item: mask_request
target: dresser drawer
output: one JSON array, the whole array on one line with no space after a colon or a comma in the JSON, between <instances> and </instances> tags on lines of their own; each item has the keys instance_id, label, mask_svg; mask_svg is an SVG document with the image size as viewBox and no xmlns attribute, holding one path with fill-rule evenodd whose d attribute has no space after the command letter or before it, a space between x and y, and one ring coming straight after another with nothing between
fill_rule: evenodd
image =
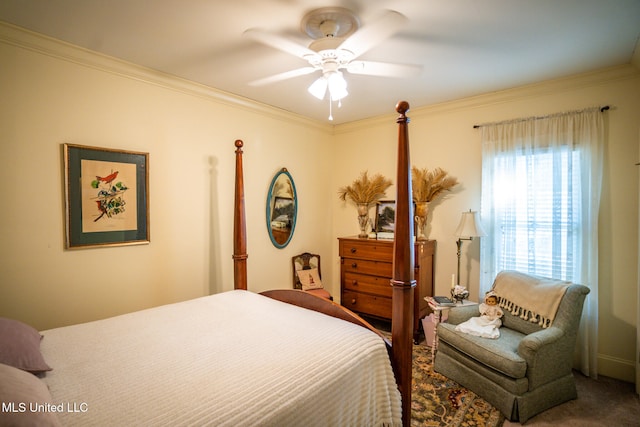
<instances>
[{"instance_id":1,"label":"dresser drawer","mask_svg":"<svg viewBox=\"0 0 640 427\"><path fill-rule=\"evenodd\" d=\"M341 305L353 311L383 318L390 319L392 312L392 299L384 297L343 290L341 297Z\"/></svg>"},{"instance_id":2,"label":"dresser drawer","mask_svg":"<svg viewBox=\"0 0 640 427\"><path fill-rule=\"evenodd\" d=\"M338 238L339 242L339 253L341 261L340 272L341 283L340 288L341 304L357 313L383 319L391 320L393 288L390 282L393 272L393 248L394 242L390 240L361 239L354 236ZM414 245L414 275L416 282L414 290L413 328L414 342L419 340L421 319L430 313L430 309L423 297L433 295L433 278L436 241L416 241Z\"/></svg>"},{"instance_id":3,"label":"dresser drawer","mask_svg":"<svg viewBox=\"0 0 640 427\"><path fill-rule=\"evenodd\" d=\"M392 288L389 277L385 277L366 275L349 272L344 272L343 285L345 290L367 293L390 298L392 297Z\"/></svg>"},{"instance_id":4,"label":"dresser drawer","mask_svg":"<svg viewBox=\"0 0 640 427\"><path fill-rule=\"evenodd\" d=\"M365 274L385 277L390 279L392 275L392 263L388 262L384 262L361 259L349 258L342 258L342 271L346 273L347 272Z\"/></svg>"},{"instance_id":5,"label":"dresser drawer","mask_svg":"<svg viewBox=\"0 0 640 427\"><path fill-rule=\"evenodd\" d=\"M364 239L360 240L356 239L341 239L339 245L339 255L342 257L376 260L382 260L392 262L393 248L393 241L368 240Z\"/></svg>"}]
</instances>

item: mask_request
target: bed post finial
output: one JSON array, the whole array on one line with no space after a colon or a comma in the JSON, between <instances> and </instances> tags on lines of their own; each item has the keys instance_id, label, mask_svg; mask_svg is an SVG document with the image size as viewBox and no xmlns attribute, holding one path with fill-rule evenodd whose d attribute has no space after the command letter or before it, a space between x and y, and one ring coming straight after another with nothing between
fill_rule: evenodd
<instances>
[{"instance_id":1,"label":"bed post finial","mask_svg":"<svg viewBox=\"0 0 640 427\"><path fill-rule=\"evenodd\" d=\"M242 154L243 141L238 139L234 142L236 149L235 192L234 207L234 224L233 239L234 249L233 253L234 267L234 289L247 289L247 266L246 225L244 193L243 165Z\"/></svg>"},{"instance_id":2,"label":"bed post finial","mask_svg":"<svg viewBox=\"0 0 640 427\"><path fill-rule=\"evenodd\" d=\"M414 276L414 240L411 168L409 149L408 128L409 119L405 116L409 108L409 102L401 101L396 104L396 110L400 115L397 120L398 126L397 176L396 185L397 192L396 201L395 226L394 236L392 278L391 280L392 292L392 356L394 369L402 399L402 420L404 426L410 426L411 417L412 350L413 342L414 295L416 283Z\"/></svg>"},{"instance_id":3,"label":"bed post finial","mask_svg":"<svg viewBox=\"0 0 640 427\"><path fill-rule=\"evenodd\" d=\"M409 111L410 107L409 103L406 101L399 101L396 105L396 111L401 114L401 118L409 120L408 119L405 114Z\"/></svg>"}]
</instances>

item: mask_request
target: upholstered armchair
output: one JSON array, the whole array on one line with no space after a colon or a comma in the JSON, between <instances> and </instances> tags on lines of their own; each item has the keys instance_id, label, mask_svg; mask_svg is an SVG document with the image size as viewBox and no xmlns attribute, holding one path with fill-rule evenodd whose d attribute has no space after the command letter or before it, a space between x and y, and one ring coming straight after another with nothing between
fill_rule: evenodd
<instances>
[{"instance_id":1,"label":"upholstered armchair","mask_svg":"<svg viewBox=\"0 0 640 427\"><path fill-rule=\"evenodd\" d=\"M435 359L434 370L450 378L479 395L500 410L509 420L523 423L533 416L554 406L577 397L575 382L572 371L577 334L584 300L590 290L585 286L538 277L512 271L502 271L496 278L492 288L499 297L499 303L504 312L499 338L491 339L456 331L456 325L480 315L477 305L455 307L449 311L448 321L438 325L439 346Z\"/></svg>"}]
</instances>

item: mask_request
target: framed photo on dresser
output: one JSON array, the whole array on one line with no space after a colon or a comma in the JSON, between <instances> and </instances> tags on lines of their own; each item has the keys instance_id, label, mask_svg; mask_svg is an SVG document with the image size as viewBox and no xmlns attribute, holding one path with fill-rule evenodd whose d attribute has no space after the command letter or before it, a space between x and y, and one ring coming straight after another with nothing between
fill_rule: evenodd
<instances>
[{"instance_id":1,"label":"framed photo on dresser","mask_svg":"<svg viewBox=\"0 0 640 427\"><path fill-rule=\"evenodd\" d=\"M393 238L393 234L395 229L395 200L381 200L376 203L375 226L375 230L376 234L381 233L390 233L390 238Z\"/></svg>"}]
</instances>

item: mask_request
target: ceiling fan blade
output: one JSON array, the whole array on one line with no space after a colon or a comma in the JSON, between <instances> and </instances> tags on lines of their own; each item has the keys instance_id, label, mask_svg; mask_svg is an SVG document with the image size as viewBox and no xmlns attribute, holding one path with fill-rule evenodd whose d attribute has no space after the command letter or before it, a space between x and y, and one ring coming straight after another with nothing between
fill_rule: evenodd
<instances>
[{"instance_id":1,"label":"ceiling fan blade","mask_svg":"<svg viewBox=\"0 0 640 427\"><path fill-rule=\"evenodd\" d=\"M366 61L352 61L346 68L349 73L356 74L389 77L414 77L420 74L423 68L421 65L401 64L388 63L384 62Z\"/></svg>"},{"instance_id":2,"label":"ceiling fan blade","mask_svg":"<svg viewBox=\"0 0 640 427\"><path fill-rule=\"evenodd\" d=\"M275 48L303 59L310 55L316 56L317 53L284 37L259 29L255 28L246 30L243 35L268 46Z\"/></svg>"},{"instance_id":3,"label":"ceiling fan blade","mask_svg":"<svg viewBox=\"0 0 640 427\"><path fill-rule=\"evenodd\" d=\"M305 67L296 69L289 71L277 74L250 82L249 85L254 86L261 86L292 78L313 73L317 69L309 66L310 67Z\"/></svg>"},{"instance_id":4,"label":"ceiling fan blade","mask_svg":"<svg viewBox=\"0 0 640 427\"><path fill-rule=\"evenodd\" d=\"M366 24L343 42L338 48L347 50L351 52L357 57L372 48L398 31L404 23L408 21L408 18L396 11L388 10L387 12L368 24Z\"/></svg>"}]
</instances>

